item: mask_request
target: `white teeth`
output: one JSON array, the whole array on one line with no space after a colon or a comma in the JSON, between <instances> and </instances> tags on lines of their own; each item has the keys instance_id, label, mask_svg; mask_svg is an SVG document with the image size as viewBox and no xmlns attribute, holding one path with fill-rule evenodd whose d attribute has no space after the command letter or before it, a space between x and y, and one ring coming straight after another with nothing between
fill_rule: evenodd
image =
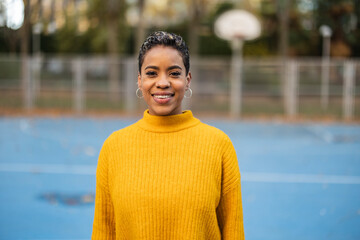
<instances>
[{"instance_id":1,"label":"white teeth","mask_svg":"<svg viewBox=\"0 0 360 240\"><path fill-rule=\"evenodd\" d=\"M169 98L172 96L170 95L155 95L153 96L160 99L164 99Z\"/></svg>"}]
</instances>

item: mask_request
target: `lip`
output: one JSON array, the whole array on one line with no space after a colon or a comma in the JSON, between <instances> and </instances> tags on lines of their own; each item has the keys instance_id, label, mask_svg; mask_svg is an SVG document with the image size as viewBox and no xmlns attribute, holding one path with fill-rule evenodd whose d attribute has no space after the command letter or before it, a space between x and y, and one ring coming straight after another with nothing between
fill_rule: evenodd
<instances>
[{"instance_id":1,"label":"lip","mask_svg":"<svg viewBox=\"0 0 360 240\"><path fill-rule=\"evenodd\" d=\"M175 93L169 92L153 92L155 93L151 93L151 95L154 101L159 104L165 104L167 103L174 97ZM163 98L161 98L156 96L167 96Z\"/></svg>"}]
</instances>

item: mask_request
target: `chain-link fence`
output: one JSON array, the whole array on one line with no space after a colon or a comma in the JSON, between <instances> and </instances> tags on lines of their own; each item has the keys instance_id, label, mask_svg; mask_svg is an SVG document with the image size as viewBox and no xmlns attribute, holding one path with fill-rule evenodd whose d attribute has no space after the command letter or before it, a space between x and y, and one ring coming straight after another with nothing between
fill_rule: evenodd
<instances>
[{"instance_id":1,"label":"chain-link fence","mask_svg":"<svg viewBox=\"0 0 360 240\"><path fill-rule=\"evenodd\" d=\"M140 112L146 108L145 103L135 95L137 79L137 63L135 57L124 57L113 59L102 56L74 56L70 57L48 56L29 57L23 60L18 57L1 56L0 61L0 109L7 110L31 111L38 110L57 110L77 113L94 112L100 113L106 111L129 113ZM347 59L324 62L320 59L289 59L285 61L277 59L245 59L243 64L241 113L245 116L280 116L303 117L328 117L342 119L360 119L360 61ZM186 107L200 113L218 114L224 116L230 113L231 104L230 97L230 58L213 57L211 58L191 59L191 70L193 78L191 85L193 92L192 98L184 100Z\"/></svg>"}]
</instances>

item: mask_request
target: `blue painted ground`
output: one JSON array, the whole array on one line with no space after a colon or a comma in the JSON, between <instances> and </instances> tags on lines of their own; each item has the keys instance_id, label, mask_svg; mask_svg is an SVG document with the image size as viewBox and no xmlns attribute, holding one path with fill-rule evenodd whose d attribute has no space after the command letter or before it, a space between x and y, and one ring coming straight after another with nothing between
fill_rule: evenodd
<instances>
[{"instance_id":1,"label":"blue painted ground","mask_svg":"<svg viewBox=\"0 0 360 240\"><path fill-rule=\"evenodd\" d=\"M340 125L261 123L206 120L204 121L221 129L229 135L237 151L242 178L242 186L245 234L247 240L282 239L360 239L360 125ZM77 118L12 118L2 117L0 124L0 239L90 239L94 208L93 200L95 189L95 171L98 153L104 140L111 132L135 122L135 119L95 118L91 119Z\"/></svg>"}]
</instances>

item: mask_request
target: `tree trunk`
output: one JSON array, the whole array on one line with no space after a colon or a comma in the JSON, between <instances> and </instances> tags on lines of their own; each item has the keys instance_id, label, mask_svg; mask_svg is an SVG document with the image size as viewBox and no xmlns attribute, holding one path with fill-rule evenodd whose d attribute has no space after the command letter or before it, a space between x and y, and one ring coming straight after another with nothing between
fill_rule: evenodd
<instances>
[{"instance_id":1,"label":"tree trunk","mask_svg":"<svg viewBox=\"0 0 360 240\"><path fill-rule=\"evenodd\" d=\"M277 5L278 13L278 17L280 26L279 31L279 46L278 44L279 56L283 59L287 57L288 53L288 30L289 10L289 1L287 0L281 0L277 2L278 6Z\"/></svg>"},{"instance_id":2,"label":"tree trunk","mask_svg":"<svg viewBox=\"0 0 360 240\"><path fill-rule=\"evenodd\" d=\"M108 9L107 26L107 30L108 34L107 43L109 58L109 87L110 97L111 101L116 102L120 101L120 88L119 69L120 67L118 59L119 48L118 45L118 19L119 7L117 0L108 0Z\"/></svg>"},{"instance_id":3,"label":"tree trunk","mask_svg":"<svg viewBox=\"0 0 360 240\"><path fill-rule=\"evenodd\" d=\"M109 85L110 97L111 101L116 102L120 100L120 88L119 69L120 67L118 59L118 25L115 18L115 20L110 21L109 20L107 24L108 34L108 43L109 65Z\"/></svg>"},{"instance_id":4,"label":"tree trunk","mask_svg":"<svg viewBox=\"0 0 360 240\"><path fill-rule=\"evenodd\" d=\"M144 16L145 0L138 0L139 18L138 26L137 29L136 34L135 47L134 51L135 55L137 55L142 44L145 39L145 35L146 31L145 27Z\"/></svg>"},{"instance_id":5,"label":"tree trunk","mask_svg":"<svg viewBox=\"0 0 360 240\"><path fill-rule=\"evenodd\" d=\"M188 24L188 43L189 49L191 52L192 56L196 56L198 55L199 47L198 39L200 27L200 21L202 13L200 6L200 0L192 0L189 5L189 10L190 16Z\"/></svg>"},{"instance_id":6,"label":"tree trunk","mask_svg":"<svg viewBox=\"0 0 360 240\"><path fill-rule=\"evenodd\" d=\"M26 57L28 56L29 48L29 43L30 25L30 0L24 0L24 20L23 25L20 32L21 34L21 55L22 57Z\"/></svg>"},{"instance_id":7,"label":"tree trunk","mask_svg":"<svg viewBox=\"0 0 360 240\"><path fill-rule=\"evenodd\" d=\"M277 10L280 27L279 30L278 53L279 58L280 56L280 79L282 87L282 89L281 89L284 102L284 106L285 112L287 108L287 104L286 104L289 100L289 95L287 89L287 81L286 60L288 53L288 30L289 8L289 4L288 0L278 0L277 3Z\"/></svg>"},{"instance_id":8,"label":"tree trunk","mask_svg":"<svg viewBox=\"0 0 360 240\"><path fill-rule=\"evenodd\" d=\"M29 83L30 81L30 77L28 69L29 69L28 52L29 54L29 45L30 23L30 0L24 0L24 21L20 31L21 35L21 85L24 95L24 106L28 106L28 99L25 94L26 90L30 87Z\"/></svg>"},{"instance_id":9,"label":"tree trunk","mask_svg":"<svg viewBox=\"0 0 360 240\"><path fill-rule=\"evenodd\" d=\"M190 87L194 93L197 93L199 88L198 80L200 76L198 65L199 59L199 37L201 29L201 19L203 15L204 7L204 0L191 0L188 7L188 11L190 15L188 25L188 40L187 42L189 49L191 57L191 72L193 80ZM185 108L191 108L191 103L194 101L185 101ZM197 94L195 94L195 96L200 96Z\"/></svg>"}]
</instances>

